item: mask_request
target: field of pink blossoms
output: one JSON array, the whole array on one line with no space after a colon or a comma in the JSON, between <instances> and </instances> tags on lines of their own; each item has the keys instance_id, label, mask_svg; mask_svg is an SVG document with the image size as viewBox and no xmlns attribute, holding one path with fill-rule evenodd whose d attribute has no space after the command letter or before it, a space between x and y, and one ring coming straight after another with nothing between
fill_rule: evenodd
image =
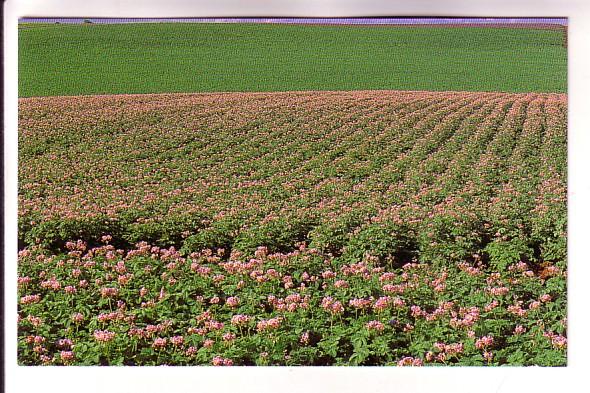
<instances>
[{"instance_id":1,"label":"field of pink blossoms","mask_svg":"<svg viewBox=\"0 0 590 393\"><path fill-rule=\"evenodd\" d=\"M566 365L566 258L567 102L565 94L537 94L363 91L359 92L188 94L27 98L19 100L19 362L24 365L395 365L403 366Z\"/></svg>"}]
</instances>

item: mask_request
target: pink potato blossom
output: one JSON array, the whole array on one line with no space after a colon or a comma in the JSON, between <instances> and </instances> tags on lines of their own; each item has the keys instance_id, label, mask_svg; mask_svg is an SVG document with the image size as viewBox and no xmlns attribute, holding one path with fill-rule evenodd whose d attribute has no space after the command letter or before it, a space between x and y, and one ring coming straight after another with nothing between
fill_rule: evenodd
<instances>
[{"instance_id":1,"label":"pink potato blossom","mask_svg":"<svg viewBox=\"0 0 590 393\"><path fill-rule=\"evenodd\" d=\"M85 319L83 314L78 312L73 314L72 314L71 318L74 323L80 323Z\"/></svg>"},{"instance_id":2,"label":"pink potato blossom","mask_svg":"<svg viewBox=\"0 0 590 393\"><path fill-rule=\"evenodd\" d=\"M493 344L494 340L492 336L482 336L482 337L476 340L475 344L476 348L481 349L485 347L491 346Z\"/></svg>"},{"instance_id":3,"label":"pink potato blossom","mask_svg":"<svg viewBox=\"0 0 590 393\"><path fill-rule=\"evenodd\" d=\"M521 325L517 325L514 330L514 334L517 335L518 335L522 334L526 332L526 328L525 328Z\"/></svg>"},{"instance_id":4,"label":"pink potato blossom","mask_svg":"<svg viewBox=\"0 0 590 393\"><path fill-rule=\"evenodd\" d=\"M567 338L566 338L562 336L557 336L552 339L552 345L557 348L560 349L565 348L567 344Z\"/></svg>"},{"instance_id":5,"label":"pink potato blossom","mask_svg":"<svg viewBox=\"0 0 590 393\"><path fill-rule=\"evenodd\" d=\"M110 297L114 297L118 295L119 291L117 288L114 288L104 287L100 289L101 296L106 298Z\"/></svg>"},{"instance_id":6,"label":"pink potato blossom","mask_svg":"<svg viewBox=\"0 0 590 393\"><path fill-rule=\"evenodd\" d=\"M231 296L233 297L228 297L226 300L226 305L231 308L235 308L236 307L240 304L240 300L239 297Z\"/></svg>"},{"instance_id":7,"label":"pink potato blossom","mask_svg":"<svg viewBox=\"0 0 590 393\"><path fill-rule=\"evenodd\" d=\"M333 314L340 314L344 312L344 308L341 302L339 301L334 301L330 307L330 312Z\"/></svg>"},{"instance_id":8,"label":"pink potato blossom","mask_svg":"<svg viewBox=\"0 0 590 393\"><path fill-rule=\"evenodd\" d=\"M74 353L71 351L67 351L63 350L60 352L60 356L61 360L65 363L68 363L74 360Z\"/></svg>"},{"instance_id":9,"label":"pink potato blossom","mask_svg":"<svg viewBox=\"0 0 590 393\"><path fill-rule=\"evenodd\" d=\"M493 295L496 296L501 296L505 295L509 293L509 288L505 287L491 287L493 288L488 288L488 292Z\"/></svg>"},{"instance_id":10,"label":"pink potato blossom","mask_svg":"<svg viewBox=\"0 0 590 393\"><path fill-rule=\"evenodd\" d=\"M404 357L397 362L397 366L414 366L414 367L418 366L423 366L423 362L422 359L418 358L410 357Z\"/></svg>"},{"instance_id":11,"label":"pink potato blossom","mask_svg":"<svg viewBox=\"0 0 590 393\"><path fill-rule=\"evenodd\" d=\"M310 338L309 333L310 332L306 331L301 334L299 342L304 345L308 345L309 343Z\"/></svg>"},{"instance_id":12,"label":"pink potato blossom","mask_svg":"<svg viewBox=\"0 0 590 393\"><path fill-rule=\"evenodd\" d=\"M391 272L385 272L387 273L383 273L379 278L380 283L381 282L386 281L391 281L395 278L395 274Z\"/></svg>"},{"instance_id":13,"label":"pink potato blossom","mask_svg":"<svg viewBox=\"0 0 590 393\"><path fill-rule=\"evenodd\" d=\"M233 366L233 360L219 356L215 356L212 360L212 364L215 366Z\"/></svg>"},{"instance_id":14,"label":"pink potato blossom","mask_svg":"<svg viewBox=\"0 0 590 393\"><path fill-rule=\"evenodd\" d=\"M385 325L379 321L373 320L371 321L370 321L365 325L368 330L374 330L380 332L384 331Z\"/></svg>"},{"instance_id":15,"label":"pink potato blossom","mask_svg":"<svg viewBox=\"0 0 590 393\"><path fill-rule=\"evenodd\" d=\"M498 301L494 299L493 301L484 307L484 311L488 312L492 310L498 306L499 304L499 302Z\"/></svg>"},{"instance_id":16,"label":"pink potato blossom","mask_svg":"<svg viewBox=\"0 0 590 393\"><path fill-rule=\"evenodd\" d=\"M223 322L217 321L212 319L212 320L205 321L204 324L207 329L214 330L221 330L223 329L225 325Z\"/></svg>"},{"instance_id":17,"label":"pink potato blossom","mask_svg":"<svg viewBox=\"0 0 590 393\"><path fill-rule=\"evenodd\" d=\"M422 310L420 306L414 305L413 304L410 308L411 312L411 315L416 318L421 316L424 315L424 311Z\"/></svg>"},{"instance_id":18,"label":"pink potato blossom","mask_svg":"<svg viewBox=\"0 0 590 393\"><path fill-rule=\"evenodd\" d=\"M71 348L73 345L73 343L71 339L67 339L67 338L65 339L59 339L56 344L58 348L63 349L71 349Z\"/></svg>"},{"instance_id":19,"label":"pink potato blossom","mask_svg":"<svg viewBox=\"0 0 590 393\"><path fill-rule=\"evenodd\" d=\"M93 334L94 338L98 341L102 343L107 343L113 340L115 336L115 333L113 332L108 331L104 330L105 331L99 330L95 330Z\"/></svg>"},{"instance_id":20,"label":"pink potato blossom","mask_svg":"<svg viewBox=\"0 0 590 393\"><path fill-rule=\"evenodd\" d=\"M373 309L377 312L379 312L384 310L388 307L391 300L392 299L388 296L385 296L378 298L373 305Z\"/></svg>"},{"instance_id":21,"label":"pink potato blossom","mask_svg":"<svg viewBox=\"0 0 590 393\"><path fill-rule=\"evenodd\" d=\"M348 288L349 286L348 282L344 280L337 280L334 282L334 286L337 288Z\"/></svg>"},{"instance_id":22,"label":"pink potato blossom","mask_svg":"<svg viewBox=\"0 0 590 393\"><path fill-rule=\"evenodd\" d=\"M198 352L198 348L193 346L190 346L185 352L186 355L189 356L193 356Z\"/></svg>"},{"instance_id":23,"label":"pink potato blossom","mask_svg":"<svg viewBox=\"0 0 590 393\"><path fill-rule=\"evenodd\" d=\"M75 294L77 292L76 287L72 286L66 286L64 289L65 292L69 294Z\"/></svg>"},{"instance_id":24,"label":"pink potato blossom","mask_svg":"<svg viewBox=\"0 0 590 393\"><path fill-rule=\"evenodd\" d=\"M280 325L282 321L283 318L279 316L280 317L276 317L266 320L262 320L257 323L257 330L260 332L268 330L272 330L277 329Z\"/></svg>"},{"instance_id":25,"label":"pink potato blossom","mask_svg":"<svg viewBox=\"0 0 590 393\"><path fill-rule=\"evenodd\" d=\"M20 302L20 303L26 305L30 304L37 303L40 301L40 295L28 295L21 297Z\"/></svg>"},{"instance_id":26,"label":"pink potato blossom","mask_svg":"<svg viewBox=\"0 0 590 393\"><path fill-rule=\"evenodd\" d=\"M529 309L531 310L539 308L541 306L541 302L537 301L534 301L529 304Z\"/></svg>"},{"instance_id":27,"label":"pink potato blossom","mask_svg":"<svg viewBox=\"0 0 590 393\"><path fill-rule=\"evenodd\" d=\"M514 305L511 305L507 307L507 310L511 313L515 315L523 317L524 316L526 316L527 312L527 310L522 309L520 305L518 304Z\"/></svg>"},{"instance_id":28,"label":"pink potato blossom","mask_svg":"<svg viewBox=\"0 0 590 393\"><path fill-rule=\"evenodd\" d=\"M237 315L233 315L231 319L231 324L237 326L242 326L247 324L251 319L251 317L246 315L238 314Z\"/></svg>"},{"instance_id":29,"label":"pink potato blossom","mask_svg":"<svg viewBox=\"0 0 590 393\"><path fill-rule=\"evenodd\" d=\"M164 348L167 344L167 339L165 338L161 338L157 337L159 338L155 338L152 344L152 347L156 349L160 349Z\"/></svg>"},{"instance_id":30,"label":"pink potato blossom","mask_svg":"<svg viewBox=\"0 0 590 393\"><path fill-rule=\"evenodd\" d=\"M29 323L35 327L39 327L42 323L43 322L41 318L32 315L28 315L26 319Z\"/></svg>"},{"instance_id":31,"label":"pink potato blossom","mask_svg":"<svg viewBox=\"0 0 590 393\"><path fill-rule=\"evenodd\" d=\"M235 340L236 339L236 335L233 333L229 332L224 334L223 333L222 339L226 342L231 342Z\"/></svg>"},{"instance_id":32,"label":"pink potato blossom","mask_svg":"<svg viewBox=\"0 0 590 393\"><path fill-rule=\"evenodd\" d=\"M349 300L349 305L352 307L359 309L366 308L370 307L372 303L372 299L371 298L367 299L361 299L356 298Z\"/></svg>"}]
</instances>

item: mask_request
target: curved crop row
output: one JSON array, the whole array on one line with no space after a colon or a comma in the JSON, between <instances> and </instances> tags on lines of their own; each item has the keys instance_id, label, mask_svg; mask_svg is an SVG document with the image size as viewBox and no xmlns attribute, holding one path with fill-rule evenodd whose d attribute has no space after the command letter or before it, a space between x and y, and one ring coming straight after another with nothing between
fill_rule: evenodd
<instances>
[{"instance_id":1,"label":"curved crop row","mask_svg":"<svg viewBox=\"0 0 590 393\"><path fill-rule=\"evenodd\" d=\"M19 100L19 360L24 364L110 364L433 365L564 365L566 357L566 258L567 102L564 94L360 91L354 92L195 94L33 98Z\"/></svg>"}]
</instances>

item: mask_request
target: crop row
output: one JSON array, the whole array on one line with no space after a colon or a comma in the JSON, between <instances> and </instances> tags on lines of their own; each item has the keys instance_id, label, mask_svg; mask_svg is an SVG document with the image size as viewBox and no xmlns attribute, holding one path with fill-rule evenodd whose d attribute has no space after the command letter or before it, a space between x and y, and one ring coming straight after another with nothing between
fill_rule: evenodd
<instances>
[{"instance_id":1,"label":"crop row","mask_svg":"<svg viewBox=\"0 0 590 393\"><path fill-rule=\"evenodd\" d=\"M502 266L523 259L538 262L559 262L565 259L566 102L563 95L537 94L390 92L350 92L342 93L311 93L176 95L26 99L20 101L19 230L21 245L43 244L61 249L67 241L81 239L96 244L101 235L112 235L114 244L128 248L140 240L166 247L173 245L187 253L218 247L249 252L262 245L274 251L290 251L297 241L305 241L313 247L339 255L351 249L356 258L367 253L384 258L399 255L418 257L425 262L450 258L461 259L478 252Z\"/></svg>"},{"instance_id":2,"label":"crop row","mask_svg":"<svg viewBox=\"0 0 590 393\"><path fill-rule=\"evenodd\" d=\"M540 94L400 92L372 92L275 93L31 98L19 101L19 360L22 364L103 365L565 365L567 345L566 292L566 252L567 106L564 94Z\"/></svg>"}]
</instances>

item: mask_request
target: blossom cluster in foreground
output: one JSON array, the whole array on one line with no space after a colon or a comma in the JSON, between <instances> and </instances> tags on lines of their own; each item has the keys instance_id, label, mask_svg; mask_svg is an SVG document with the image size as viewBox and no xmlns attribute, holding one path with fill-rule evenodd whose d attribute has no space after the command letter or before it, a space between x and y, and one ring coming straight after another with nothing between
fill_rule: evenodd
<instances>
[{"instance_id":1,"label":"blossom cluster in foreground","mask_svg":"<svg viewBox=\"0 0 590 393\"><path fill-rule=\"evenodd\" d=\"M174 248L164 249L141 242L135 249L125 252L107 244L85 250L56 256L34 248L21 251L19 263L19 359L22 364L183 365L479 365L563 365L566 359L565 272L557 267L544 278L524 262L511 265L504 272L490 270L481 263L437 266L414 262L392 269L374 256L348 263L301 244L291 253L270 253L263 247L257 249L255 257L249 258L237 252L228 255L224 250L207 250L184 257Z\"/></svg>"}]
</instances>

